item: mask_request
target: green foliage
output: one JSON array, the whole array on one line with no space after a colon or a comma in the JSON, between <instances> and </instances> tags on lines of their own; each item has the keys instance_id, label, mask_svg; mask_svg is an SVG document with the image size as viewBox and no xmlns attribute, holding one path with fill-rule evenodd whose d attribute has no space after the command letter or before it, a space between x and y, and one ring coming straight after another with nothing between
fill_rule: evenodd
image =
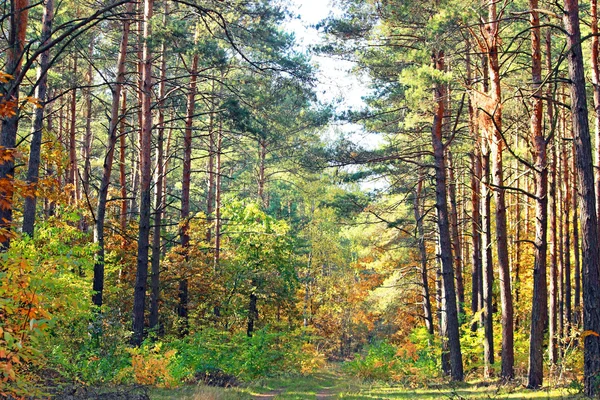
<instances>
[{"instance_id":1,"label":"green foliage","mask_svg":"<svg viewBox=\"0 0 600 400\"><path fill-rule=\"evenodd\" d=\"M436 361L438 352L433 349L440 347L433 345L432 339L424 329L418 328L412 332L407 342L400 345L395 345L385 340L376 342L366 347L363 355L356 355L354 360L345 363L344 370L348 373L369 381L378 381L397 382L406 385L413 385L426 379L431 379L437 375L438 367Z\"/></svg>"},{"instance_id":2,"label":"green foliage","mask_svg":"<svg viewBox=\"0 0 600 400\"><path fill-rule=\"evenodd\" d=\"M253 336L249 337L241 333L234 334L210 329L206 329L182 339L176 339L165 347L177 351L170 364L170 370L174 378L184 381L211 371L221 371L246 381L263 377L291 373L300 373L306 364L312 361L312 357L319 357L318 354L306 352L306 341L309 337L304 336L302 331L286 332L269 332L266 328L255 332Z\"/></svg>"},{"instance_id":3,"label":"green foliage","mask_svg":"<svg viewBox=\"0 0 600 400\"><path fill-rule=\"evenodd\" d=\"M396 374L400 371L400 361L396 356L397 350L395 346L386 341L382 341L368 346L365 350L366 354L362 356L358 355L353 361L348 362L345 366L346 371L360 378L368 380L387 381L391 381Z\"/></svg>"},{"instance_id":4,"label":"green foliage","mask_svg":"<svg viewBox=\"0 0 600 400\"><path fill-rule=\"evenodd\" d=\"M53 220L51 224L38 224L36 239L14 238L9 250L1 254L0 277L0 392L18 394L23 387L31 387L39 369L46 368L45 361L52 362L56 347L76 348L86 341L88 322L91 316L91 284L82 278L84 272L90 270L94 246L87 243L85 236L75 228L63 222Z\"/></svg>"}]
</instances>

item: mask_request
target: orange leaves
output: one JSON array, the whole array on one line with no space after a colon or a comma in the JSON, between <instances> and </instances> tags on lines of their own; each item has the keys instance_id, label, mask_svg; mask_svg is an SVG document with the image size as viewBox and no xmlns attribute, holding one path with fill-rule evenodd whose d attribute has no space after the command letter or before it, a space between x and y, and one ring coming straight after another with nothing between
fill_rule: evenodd
<instances>
[{"instance_id":1,"label":"orange leaves","mask_svg":"<svg viewBox=\"0 0 600 400\"><path fill-rule=\"evenodd\" d=\"M42 106L37 98L30 96L25 97L19 105L19 100L15 97L6 98L0 93L0 118L8 118L12 117L16 115L18 109L23 107L28 104L32 104L35 108L41 108ZM13 79L12 75L0 71L0 84L5 84L9 82Z\"/></svg>"},{"instance_id":2,"label":"orange leaves","mask_svg":"<svg viewBox=\"0 0 600 400\"><path fill-rule=\"evenodd\" d=\"M34 359L34 352L30 345L30 338L34 331L39 330L40 319L47 318L48 314L41 305L39 296L35 287L32 283L33 266L26 259L17 257L8 257L2 264L0 271L0 323L0 394L2 392L6 383L19 381L20 377L19 367L23 364L29 362Z\"/></svg>"},{"instance_id":3,"label":"orange leaves","mask_svg":"<svg viewBox=\"0 0 600 400\"><path fill-rule=\"evenodd\" d=\"M30 104L34 106L36 108L42 108L42 106L39 100L35 97L31 96L27 96L24 100L25 100L25 102Z\"/></svg>"},{"instance_id":4,"label":"orange leaves","mask_svg":"<svg viewBox=\"0 0 600 400\"><path fill-rule=\"evenodd\" d=\"M0 83L8 83L9 81L13 79L13 76L9 74L5 73L1 71L0 72Z\"/></svg>"},{"instance_id":5,"label":"orange leaves","mask_svg":"<svg viewBox=\"0 0 600 400\"><path fill-rule=\"evenodd\" d=\"M586 338L584 337L591 336L600 337L600 333L599 335L597 332L590 330L586 330L581 333L581 338Z\"/></svg>"},{"instance_id":6,"label":"orange leaves","mask_svg":"<svg viewBox=\"0 0 600 400\"><path fill-rule=\"evenodd\" d=\"M169 388L175 386L176 380L172 377L169 369L169 365L176 353L176 350L171 350L161 353L161 344L159 343L151 348L144 347L128 350L132 356L132 368L136 383L144 385L155 385Z\"/></svg>"},{"instance_id":7,"label":"orange leaves","mask_svg":"<svg viewBox=\"0 0 600 400\"><path fill-rule=\"evenodd\" d=\"M16 99L15 98L5 99L1 97L0 98L0 118L5 118L15 116L18 104ZM2 96L1 93L0 96Z\"/></svg>"}]
</instances>

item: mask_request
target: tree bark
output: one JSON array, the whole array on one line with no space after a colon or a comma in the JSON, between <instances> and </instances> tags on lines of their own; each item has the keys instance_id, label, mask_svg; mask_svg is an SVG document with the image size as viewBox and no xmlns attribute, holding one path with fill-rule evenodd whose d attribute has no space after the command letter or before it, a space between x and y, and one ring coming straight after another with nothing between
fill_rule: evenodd
<instances>
[{"instance_id":1,"label":"tree bark","mask_svg":"<svg viewBox=\"0 0 600 400\"><path fill-rule=\"evenodd\" d=\"M120 219L120 224L121 234L124 239L126 237L128 204L127 193L126 168L125 169L126 159L126 136L125 125L127 109L127 91L123 89L122 94L121 118L120 122L119 137L120 146L119 155L119 180L121 200Z\"/></svg>"},{"instance_id":2,"label":"tree bark","mask_svg":"<svg viewBox=\"0 0 600 400\"><path fill-rule=\"evenodd\" d=\"M445 295L443 284L441 259L437 256L436 261L437 266L436 271L436 296L437 308L438 332L441 342L441 368L444 375L450 375L452 370L450 362L450 356L447 331L448 333L447 324L447 316L445 312L446 308ZM440 246L439 229L437 233L438 234L436 246L436 254L441 254Z\"/></svg>"},{"instance_id":3,"label":"tree bark","mask_svg":"<svg viewBox=\"0 0 600 400\"><path fill-rule=\"evenodd\" d=\"M7 249L10 245L11 236L15 170L14 159L19 118L19 108L17 105L14 116L8 116L2 120L0 136L0 144L2 151L7 156L4 162L0 164L0 182L1 186L0 193L0 249ZM24 54L25 36L27 25L29 6L29 0L11 0L10 5L10 29L8 33L8 47L6 54L5 72L15 77L20 74L22 61ZM18 105L19 80L12 80L1 86L0 89L4 99L15 100Z\"/></svg>"},{"instance_id":4,"label":"tree bark","mask_svg":"<svg viewBox=\"0 0 600 400\"><path fill-rule=\"evenodd\" d=\"M156 162L155 195L155 207L154 222L152 244L151 269L151 287L149 325L150 329L157 330L160 334L159 315L160 285L161 238L162 220L165 205L164 193L163 189L165 177L164 168L164 154L165 105L166 89L166 44L163 40L161 47L161 57L158 112ZM164 2L164 6L163 25L166 26L167 22L168 8L168 2Z\"/></svg>"},{"instance_id":5,"label":"tree bark","mask_svg":"<svg viewBox=\"0 0 600 400\"><path fill-rule=\"evenodd\" d=\"M434 153L435 165L436 198L437 220L440 238L440 256L442 267L442 277L444 290L445 312L447 323L447 334L450 353L451 377L453 381L462 381L464 377L459 332L458 310L456 302L456 295L453 264L448 211L448 204L446 194L446 169L445 152L442 134L442 129L445 106L445 88L443 84L437 84L435 88L435 101L436 105L432 129L432 144ZM434 67L440 71L445 71L444 56L443 51L433 52Z\"/></svg>"},{"instance_id":6,"label":"tree bark","mask_svg":"<svg viewBox=\"0 0 600 400\"><path fill-rule=\"evenodd\" d=\"M207 221L209 222L207 232L207 241L209 244L212 239L212 232L213 228L211 225L214 221L215 193L215 131L214 126L215 114L215 107L214 96L210 99L210 110L208 132L208 157L207 170L208 174L207 185L207 195L206 199ZM215 83L213 80L211 92L213 96L215 95Z\"/></svg>"},{"instance_id":7,"label":"tree bark","mask_svg":"<svg viewBox=\"0 0 600 400\"><path fill-rule=\"evenodd\" d=\"M71 192L71 201L74 205L79 198L79 179L77 171L77 155L76 151L77 147L76 140L76 108L77 100L76 96L77 90L74 86L71 93L70 111L69 140L69 166L67 179L67 183L72 185ZM72 73L75 78L78 74L78 59L76 54L73 59L73 68Z\"/></svg>"},{"instance_id":8,"label":"tree bark","mask_svg":"<svg viewBox=\"0 0 600 400\"><path fill-rule=\"evenodd\" d=\"M47 98L47 70L49 66L49 60L50 56L49 49L41 53L37 76L38 85L36 89L35 96L40 103L41 107L35 109L33 114L32 131L32 138L30 146L29 158L27 176L27 182L31 187L31 192L24 198L23 223L22 232L30 237L34 237L34 229L36 216L37 196L37 187L40 166L43 122ZM54 16L54 0L45 0L44 12L42 23L41 41L42 45L46 45L50 37L52 30L52 23Z\"/></svg>"},{"instance_id":9,"label":"tree bark","mask_svg":"<svg viewBox=\"0 0 600 400\"><path fill-rule=\"evenodd\" d=\"M596 213L600 218L600 192L600 68L599 64L600 50L600 41L598 27L598 11L597 0L590 0L591 25L591 62L593 93L593 97L595 116L594 120L595 136L595 169L596 167L595 177ZM600 220L597 223L600 224Z\"/></svg>"},{"instance_id":10,"label":"tree bark","mask_svg":"<svg viewBox=\"0 0 600 400\"><path fill-rule=\"evenodd\" d=\"M562 151L563 166L564 202L563 212L564 218L564 233L563 237L564 243L564 263L563 267L564 283L564 311L565 329L562 335L569 336L572 319L572 301L571 278L571 247L570 218L571 196L570 175L569 162L567 152L567 145L563 142Z\"/></svg>"},{"instance_id":11,"label":"tree bark","mask_svg":"<svg viewBox=\"0 0 600 400\"><path fill-rule=\"evenodd\" d=\"M85 121L85 131L83 139L83 143L81 151L81 155L83 159L84 167L81 184L82 196L84 199L89 197L89 188L91 176L91 161L90 161L93 139L93 133L91 128L92 116L92 101L91 86L93 83L93 71L92 64L94 44L94 40L91 40L89 46L89 57L88 70L86 76L86 82L87 86L84 91L85 107L86 112Z\"/></svg>"},{"instance_id":12,"label":"tree bark","mask_svg":"<svg viewBox=\"0 0 600 400\"><path fill-rule=\"evenodd\" d=\"M582 319L581 312L582 311L581 304L581 268L580 261L579 238L579 232L578 219L579 217L577 207L577 196L575 192L571 199L571 206L573 210L573 242L574 264L574 305L573 303L574 311L574 315L573 320L577 327L580 327ZM573 187L577 187L577 173L575 167L575 150L573 147L572 164L572 177Z\"/></svg>"},{"instance_id":13,"label":"tree bark","mask_svg":"<svg viewBox=\"0 0 600 400\"><path fill-rule=\"evenodd\" d=\"M255 322L258 320L257 297L254 292L249 295L248 317L247 326L247 336L252 338L253 334ZM254 287L254 282L253 285Z\"/></svg>"},{"instance_id":14,"label":"tree bark","mask_svg":"<svg viewBox=\"0 0 600 400\"><path fill-rule=\"evenodd\" d=\"M534 148L535 171L534 169L536 202L535 207L536 234L535 239L535 254L533 276L533 287L529 358L528 387L533 388L538 388L542 385L543 377L543 348L544 330L547 317L547 290L546 275L548 203L547 193L548 185L547 156L547 143L542 129L543 119L542 79L541 38L540 25L537 0L530 0L530 13L532 64L532 77L533 91L530 121L531 140Z\"/></svg>"},{"instance_id":15,"label":"tree bark","mask_svg":"<svg viewBox=\"0 0 600 400\"><path fill-rule=\"evenodd\" d=\"M414 193L413 204L413 212L417 229L419 253L420 257L420 273L422 289L422 294L423 314L425 322L425 326L429 334L433 335L434 331L432 310L431 303L429 286L428 271L427 255L425 243L425 237L423 223L423 216L421 210L421 195L423 183L423 179L420 178Z\"/></svg>"},{"instance_id":16,"label":"tree bark","mask_svg":"<svg viewBox=\"0 0 600 400\"><path fill-rule=\"evenodd\" d=\"M455 272L457 299L459 316L464 314L464 310L465 296L462 269L463 271L462 250L460 238L458 218L458 211L456 193L456 180L454 172L454 163L451 150L447 149L446 154L447 158L448 195L450 202L450 212L449 217L452 240L453 256Z\"/></svg>"},{"instance_id":17,"label":"tree bark","mask_svg":"<svg viewBox=\"0 0 600 400\"><path fill-rule=\"evenodd\" d=\"M140 188L141 194L138 245L137 266L134 293L133 318L133 329L132 344L138 346L142 343L144 335L145 302L147 283L151 204L151 151L152 117L151 103L152 87L152 56L149 43L151 32L151 21L153 9L153 0L144 0L143 33L142 82L141 92L142 96L142 122L140 138Z\"/></svg>"},{"instance_id":18,"label":"tree bark","mask_svg":"<svg viewBox=\"0 0 600 400\"><path fill-rule=\"evenodd\" d=\"M548 220L549 218L549 231L550 269L549 276L550 280L548 290L548 332L549 330L548 351L549 359L552 364L555 364L557 360L557 348L556 343L557 321L556 317L557 303L556 291L557 283L558 260L557 256L557 241L556 174L556 155L553 144L551 148L550 170ZM550 129L549 137L554 137L556 129L558 125L558 118L555 118L553 104L553 90L549 87L547 91L547 118ZM547 28L545 37L546 63L547 70L550 75L553 71L551 52L552 45L551 38L551 29Z\"/></svg>"},{"instance_id":19,"label":"tree bark","mask_svg":"<svg viewBox=\"0 0 600 400\"><path fill-rule=\"evenodd\" d=\"M180 230L181 244L186 260L188 259L188 250L190 237L189 232L190 204L191 164L193 118L195 111L195 104L197 80L198 54L194 54L192 60L190 85L187 100L187 107L185 123L182 185L181 206L181 215L182 225ZM178 316L181 324L180 335L185 336L188 332L188 286L187 277L181 277L179 284L179 295Z\"/></svg>"},{"instance_id":20,"label":"tree bark","mask_svg":"<svg viewBox=\"0 0 600 400\"><path fill-rule=\"evenodd\" d=\"M491 367L494 363L493 320L493 276L492 253L491 230L491 197L489 188L490 182L490 159L489 144L486 137L481 137L481 158L482 178L480 187L481 189L481 206L482 250L482 297L483 301L482 310L482 323L484 330L484 359L485 369L484 373L487 378L491 375Z\"/></svg>"},{"instance_id":21,"label":"tree bark","mask_svg":"<svg viewBox=\"0 0 600 400\"><path fill-rule=\"evenodd\" d=\"M597 336L600 331L600 309L598 305L600 301L600 277L598 239L598 221L596 213L596 203L591 142L586 101L586 92L580 29L579 24L579 8L577 0L565 0L564 24L567 32L567 40L569 72L571 95L571 108L579 187L579 204L582 246L583 276L583 324L584 332L593 332L584 338L584 379L585 393L589 396L594 396L598 391L596 380L597 376L600 371L600 337Z\"/></svg>"},{"instance_id":22,"label":"tree bark","mask_svg":"<svg viewBox=\"0 0 600 400\"><path fill-rule=\"evenodd\" d=\"M471 270L472 274L471 279L472 286L471 309L473 316L482 309L482 294L483 290L482 271L481 229L481 221L480 182L482 178L481 158L478 150L475 148L471 154L472 173L471 178L471 210L472 214L471 218L472 252ZM476 318L474 318L470 329L475 332L478 324Z\"/></svg>"},{"instance_id":23,"label":"tree bark","mask_svg":"<svg viewBox=\"0 0 600 400\"><path fill-rule=\"evenodd\" d=\"M222 141L223 137L222 120L219 120L219 127L217 133L215 163L215 221L214 225L215 233L215 240L214 263L216 269L219 265L220 259L221 237L221 207L222 185L222 161L221 157L222 153Z\"/></svg>"},{"instance_id":24,"label":"tree bark","mask_svg":"<svg viewBox=\"0 0 600 400\"><path fill-rule=\"evenodd\" d=\"M490 0L488 7L487 39L488 51L487 57L490 77L491 121L491 142L492 180L495 187L493 191L495 202L496 236L500 290L501 304L502 340L501 357L502 361L501 376L504 380L514 379L514 314L512 297L508 245L503 163L503 156L504 142L502 128L502 104L500 80L500 69L498 49L499 31L499 26L496 8L496 0Z\"/></svg>"}]
</instances>

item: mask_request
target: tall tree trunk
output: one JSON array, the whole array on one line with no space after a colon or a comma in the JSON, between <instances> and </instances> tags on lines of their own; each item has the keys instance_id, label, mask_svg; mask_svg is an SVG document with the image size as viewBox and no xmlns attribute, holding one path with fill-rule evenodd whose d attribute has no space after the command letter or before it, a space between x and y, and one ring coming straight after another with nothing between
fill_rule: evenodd
<instances>
[{"instance_id":1,"label":"tall tree trunk","mask_svg":"<svg viewBox=\"0 0 600 400\"><path fill-rule=\"evenodd\" d=\"M252 338L255 323L258 319L257 296L253 291L249 297L248 315L247 326L247 336ZM252 286L255 286L255 282L252 282Z\"/></svg>"},{"instance_id":2,"label":"tall tree trunk","mask_svg":"<svg viewBox=\"0 0 600 400\"><path fill-rule=\"evenodd\" d=\"M600 330L600 292L598 288L600 284L600 255L598 245L598 222L596 212L596 199L595 195L592 150L587 111L585 79L579 22L579 9L577 0L565 0L564 22L567 33L567 41L569 72L571 95L571 107L579 186L579 203L582 246L583 276L583 299L584 317L583 326L584 332L589 331L593 333L584 337L584 381L585 391L588 396L594 396L598 391L596 380L597 376L600 371L600 339L597 335Z\"/></svg>"},{"instance_id":3,"label":"tall tree trunk","mask_svg":"<svg viewBox=\"0 0 600 400\"><path fill-rule=\"evenodd\" d=\"M511 380L514 376L514 314L512 298L508 246L504 181L503 158L504 140L502 136L502 105L500 79L500 69L498 49L499 31L499 26L496 8L496 0L490 0L488 7L487 39L488 51L488 64L490 76L491 122L491 149L492 173L494 189L496 228L496 236L502 317L501 377L505 380Z\"/></svg>"},{"instance_id":4,"label":"tall tree trunk","mask_svg":"<svg viewBox=\"0 0 600 400\"><path fill-rule=\"evenodd\" d=\"M427 261L427 256L423 223L423 216L421 210L421 195L423 183L423 179L420 178L414 193L413 204L413 210L417 231L420 260L420 273L422 289L422 294L423 314L426 328L430 335L433 335L434 331L432 310L429 289L429 285Z\"/></svg>"},{"instance_id":5,"label":"tall tree trunk","mask_svg":"<svg viewBox=\"0 0 600 400\"><path fill-rule=\"evenodd\" d=\"M565 337L569 335L570 327L572 320L572 302L571 279L571 247L570 218L571 196L570 175L569 162L567 152L567 146L564 142L562 148L563 170L564 196L564 205L563 209L564 221L564 233L563 237L564 243L564 263L563 267L564 271L564 310L565 330L563 333Z\"/></svg>"},{"instance_id":6,"label":"tall tree trunk","mask_svg":"<svg viewBox=\"0 0 600 400\"><path fill-rule=\"evenodd\" d=\"M595 115L594 121L595 135L595 165L596 171L595 176L596 214L600 217L600 186L600 68L599 64L600 50L600 40L598 28L598 9L597 0L590 0L591 28L591 64L592 74L593 96ZM600 219L597 223L600 224Z\"/></svg>"},{"instance_id":7,"label":"tall tree trunk","mask_svg":"<svg viewBox=\"0 0 600 400\"><path fill-rule=\"evenodd\" d=\"M448 195L450 202L450 212L449 216L454 262L456 285L458 308L459 315L464 315L464 310L465 297L463 279L462 250L460 238L458 218L458 211L456 195L456 180L454 170L455 168L451 150L447 149L446 153L448 166L447 170L448 184Z\"/></svg>"},{"instance_id":8,"label":"tall tree trunk","mask_svg":"<svg viewBox=\"0 0 600 400\"><path fill-rule=\"evenodd\" d=\"M126 170L125 166L126 160L126 125L125 125L127 109L127 90L122 90L122 100L119 139L120 144L119 161L119 180L121 200L120 202L121 206L120 213L120 224L121 234L124 239L126 237L127 221L127 210L128 206L127 191Z\"/></svg>"},{"instance_id":9,"label":"tall tree trunk","mask_svg":"<svg viewBox=\"0 0 600 400\"><path fill-rule=\"evenodd\" d=\"M542 76L541 45L541 34L537 0L530 0L530 14L532 61L532 76L533 92L530 122L531 140L534 146L535 205L536 234L535 239L535 257L533 275L533 287L529 358L528 387L537 388L541 386L543 379L543 343L547 309L546 275L548 203L547 195L548 183L547 158L547 143L542 129L543 121Z\"/></svg>"},{"instance_id":10,"label":"tall tree trunk","mask_svg":"<svg viewBox=\"0 0 600 400\"><path fill-rule=\"evenodd\" d=\"M54 102L46 105L44 111L47 115L46 119L47 123L47 132L56 132L54 126L54 118L55 112L53 109ZM56 205L54 200L49 198L46 195L44 198L44 215L47 219L50 217L55 215L55 209ZM50 159L46 164L45 168L47 177L51 177L57 181L60 178L56 175L54 163ZM53 94L48 94L46 98L51 98Z\"/></svg>"},{"instance_id":11,"label":"tall tree trunk","mask_svg":"<svg viewBox=\"0 0 600 400\"><path fill-rule=\"evenodd\" d=\"M69 165L67 183L72 184L71 199L72 204L76 203L79 198L79 179L77 171L76 134L76 118L77 90L74 86L71 93L70 111L69 140ZM72 73L75 78L78 74L78 59L76 55L73 59L73 66Z\"/></svg>"},{"instance_id":12,"label":"tall tree trunk","mask_svg":"<svg viewBox=\"0 0 600 400\"><path fill-rule=\"evenodd\" d=\"M571 207L573 210L573 241L574 263L574 305L573 303L574 311L574 323L580 328L582 319L581 312L582 311L581 304L581 271L579 245L579 234L577 202L577 196L575 193L571 198ZM572 147L572 177L573 187L577 187L577 172L575 168L575 149Z\"/></svg>"},{"instance_id":13,"label":"tall tree trunk","mask_svg":"<svg viewBox=\"0 0 600 400\"><path fill-rule=\"evenodd\" d=\"M93 83L93 68L91 60L93 59L94 40L91 40L89 46L89 55L88 70L86 76L86 86L84 93L86 115L85 118L85 130L81 154L84 164L81 189L82 191L82 198L86 198L89 197L89 187L91 176L91 161L90 161L93 139L93 133L91 128L92 116L92 101L91 86Z\"/></svg>"},{"instance_id":14,"label":"tall tree trunk","mask_svg":"<svg viewBox=\"0 0 600 400\"><path fill-rule=\"evenodd\" d=\"M49 49L41 53L37 76L38 84L35 95L41 105L41 107L35 109L33 114L32 131L32 138L30 146L29 158L27 176L27 182L31 187L31 192L24 198L23 223L22 232L33 238L36 215L37 196L36 192L40 165L43 121L47 98L47 70L49 66ZM45 5L42 23L41 41L42 45L46 45L50 37L52 30L52 23L54 16L54 0L45 0Z\"/></svg>"},{"instance_id":15,"label":"tall tree trunk","mask_svg":"<svg viewBox=\"0 0 600 400\"><path fill-rule=\"evenodd\" d=\"M140 140L140 186L141 194L136 277L134 291L133 320L133 329L132 343L138 347L142 342L144 337L144 326L145 302L148 272L148 262L151 204L151 151L152 117L151 103L152 87L152 56L149 41L151 33L151 21L153 9L153 0L144 0L143 32L142 85L140 89L142 93L142 122Z\"/></svg>"},{"instance_id":16,"label":"tall tree trunk","mask_svg":"<svg viewBox=\"0 0 600 400\"><path fill-rule=\"evenodd\" d=\"M557 296L556 296L558 263L557 246L557 218L556 173L556 155L554 144L551 148L552 157L550 161L549 205L548 210L550 241L550 271L549 275L550 279L549 285L548 326L549 335L548 346L548 353L550 362L554 365L557 361L557 320L556 316L557 304ZM547 91L547 120L550 127L549 137L554 138L558 124L554 114L553 96L553 92L550 86ZM548 73L552 75L553 69L551 51L552 46L551 37L551 29L547 28L545 37L546 65Z\"/></svg>"},{"instance_id":17,"label":"tall tree trunk","mask_svg":"<svg viewBox=\"0 0 600 400\"><path fill-rule=\"evenodd\" d=\"M562 351L560 344L563 338L564 326L564 266L565 262L564 241L564 214L563 191L562 182L557 184L557 214L560 216L557 220L558 226L558 272L558 281L557 285L558 293L558 310L557 314L558 324L558 329L557 340L559 344L558 349L558 355L560 359ZM557 176L560 178L562 175L562 163L560 155L561 137L557 144L555 149L557 154L558 164ZM562 136L566 132L567 126L566 118L563 125Z\"/></svg>"},{"instance_id":18,"label":"tall tree trunk","mask_svg":"<svg viewBox=\"0 0 600 400\"><path fill-rule=\"evenodd\" d=\"M153 232L152 245L151 268L151 287L149 325L150 329L160 330L159 319L160 275L161 245L161 239L162 219L165 205L163 193L164 177L164 140L165 118L166 77L166 43L163 41L161 48L161 57L158 112L156 162L155 193L155 208ZM163 25L166 26L168 13L168 2L164 2L164 6Z\"/></svg>"},{"instance_id":19,"label":"tall tree trunk","mask_svg":"<svg viewBox=\"0 0 600 400\"><path fill-rule=\"evenodd\" d=\"M472 175L471 176L471 209L472 214L471 218L472 244L472 287L471 310L474 315L482 309L482 293L483 289L482 272L481 228L481 221L480 182L482 178L481 158L478 150L475 148L471 154ZM477 322L474 317L471 327L472 331L477 331Z\"/></svg>"},{"instance_id":20,"label":"tall tree trunk","mask_svg":"<svg viewBox=\"0 0 600 400\"><path fill-rule=\"evenodd\" d=\"M222 161L221 157L222 153L222 141L223 137L222 124L221 118L219 121L219 127L217 131L215 163L215 221L214 225L215 233L215 241L214 262L215 268L219 266L220 259L221 235L221 207L222 185Z\"/></svg>"},{"instance_id":21,"label":"tall tree trunk","mask_svg":"<svg viewBox=\"0 0 600 400\"><path fill-rule=\"evenodd\" d=\"M186 259L188 258L189 236L190 193L191 171L192 133L193 118L195 111L195 104L197 80L198 55L194 54L192 60L190 85L188 93L184 138L183 172L182 181L181 210L182 227L180 231L181 243ZM181 324L180 335L185 336L188 332L188 286L187 277L181 277L179 284L179 294L178 315Z\"/></svg>"},{"instance_id":22,"label":"tall tree trunk","mask_svg":"<svg viewBox=\"0 0 600 400\"><path fill-rule=\"evenodd\" d=\"M481 159L480 151L478 150L480 141L478 132L477 115L478 111L474 109L472 97L470 95L468 101L469 125L469 131L475 142L474 150L470 153L472 171L470 184L471 194L471 234L472 242L471 265L471 310L474 316L483 308L482 255L481 242L481 218L480 183L482 178ZM467 36L466 68L467 78L467 85L470 89L473 84L473 76L470 57L471 47L469 36ZM470 328L473 332L477 330L477 322L474 317Z\"/></svg>"},{"instance_id":23,"label":"tall tree trunk","mask_svg":"<svg viewBox=\"0 0 600 400\"><path fill-rule=\"evenodd\" d=\"M445 89L444 84L437 84L435 90L435 113L432 130L432 141L435 163L437 221L440 238L440 257L442 265L442 277L444 290L445 310L447 325L447 334L450 353L451 377L453 381L460 381L464 379L459 333L458 310L456 302L456 295L454 275L454 270L452 264L452 254L448 210L448 204L446 194L446 171L445 152L442 134L442 129L444 113ZM433 60L435 68L440 71L445 71L444 56L443 51L434 52Z\"/></svg>"},{"instance_id":24,"label":"tall tree trunk","mask_svg":"<svg viewBox=\"0 0 600 400\"><path fill-rule=\"evenodd\" d=\"M437 256L436 261L437 266L436 271L436 296L437 308L438 332L441 342L441 364L442 372L446 375L450 375L452 370L450 359L449 345L448 342L447 316L445 312L446 308L445 296L443 284L441 259ZM436 246L436 254L441 254L440 246L439 229L437 233L438 234Z\"/></svg>"},{"instance_id":25,"label":"tall tree trunk","mask_svg":"<svg viewBox=\"0 0 600 400\"><path fill-rule=\"evenodd\" d=\"M0 136L0 145L2 149L4 162L0 164L0 200L3 204L0 208L0 248L5 249L9 248L11 236L15 170L14 159L19 118L19 106L14 109L14 115L5 117L2 121ZM11 0L10 5L10 29L8 33L8 46L6 53L5 72L15 77L21 72L21 65L24 54L25 35L27 27L29 0ZM18 99L20 82L16 80L8 82L0 87L4 99L15 100L18 105Z\"/></svg>"},{"instance_id":26,"label":"tall tree trunk","mask_svg":"<svg viewBox=\"0 0 600 400\"><path fill-rule=\"evenodd\" d=\"M93 287L94 293L92 297L94 305L100 307L103 303L104 273L105 261L104 231L108 192L111 178L115 148L118 136L118 130L119 122L124 116L119 114L121 95L125 78L125 72L128 42L131 19L128 18L123 21L123 30L117 63L117 73L115 82L112 92L111 114L109 123L107 148L103 166L103 173L98 196L98 202L96 212L96 219L94 229L94 241L97 245L96 255L94 268ZM127 13L131 14L133 10L133 2L127 3Z\"/></svg>"},{"instance_id":27,"label":"tall tree trunk","mask_svg":"<svg viewBox=\"0 0 600 400\"><path fill-rule=\"evenodd\" d=\"M208 226L207 233L207 242L210 243L212 236L213 227L211 225L214 221L213 217L215 202L215 130L214 126L215 114L215 105L214 101L215 87L215 83L213 79L211 91L212 96L210 100L210 111L208 129L208 154L207 173L208 171L206 205Z\"/></svg>"},{"instance_id":28,"label":"tall tree trunk","mask_svg":"<svg viewBox=\"0 0 600 400\"><path fill-rule=\"evenodd\" d=\"M488 378L491 373L491 367L494 363L493 304L493 274L492 253L491 230L491 197L489 188L490 180L490 162L489 143L486 137L481 137L481 158L482 178L480 187L481 189L481 217L482 239L482 296L483 302L482 311L482 324L484 328L484 354L485 374Z\"/></svg>"}]
</instances>

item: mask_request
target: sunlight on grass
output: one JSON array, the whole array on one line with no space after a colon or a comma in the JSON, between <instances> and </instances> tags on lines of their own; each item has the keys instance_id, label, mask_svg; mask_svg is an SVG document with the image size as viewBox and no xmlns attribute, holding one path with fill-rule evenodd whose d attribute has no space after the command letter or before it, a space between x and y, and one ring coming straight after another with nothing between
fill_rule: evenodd
<instances>
[{"instance_id":1,"label":"sunlight on grass","mask_svg":"<svg viewBox=\"0 0 600 400\"><path fill-rule=\"evenodd\" d=\"M194 400L249 400L254 398L251 394L247 393L242 389L234 388L227 388L213 387L201 385L190 385L172 389L154 389L149 394L151 400L166 400L171 399Z\"/></svg>"},{"instance_id":2,"label":"sunlight on grass","mask_svg":"<svg viewBox=\"0 0 600 400\"><path fill-rule=\"evenodd\" d=\"M285 400L337 399L356 400L379 399L442 400L483 399L585 399L576 389L562 388L551 389L547 388L537 391L528 390L516 384L506 385L482 384L478 382L454 384L435 384L429 382L430 386L416 389L390 385L378 382L365 382L342 373L338 365L329 364L327 368L308 376L286 376L262 379L237 388L220 388L204 386L186 386L175 389L155 389L149 394L152 400L180 399L189 400L237 400L262 399Z\"/></svg>"}]
</instances>

